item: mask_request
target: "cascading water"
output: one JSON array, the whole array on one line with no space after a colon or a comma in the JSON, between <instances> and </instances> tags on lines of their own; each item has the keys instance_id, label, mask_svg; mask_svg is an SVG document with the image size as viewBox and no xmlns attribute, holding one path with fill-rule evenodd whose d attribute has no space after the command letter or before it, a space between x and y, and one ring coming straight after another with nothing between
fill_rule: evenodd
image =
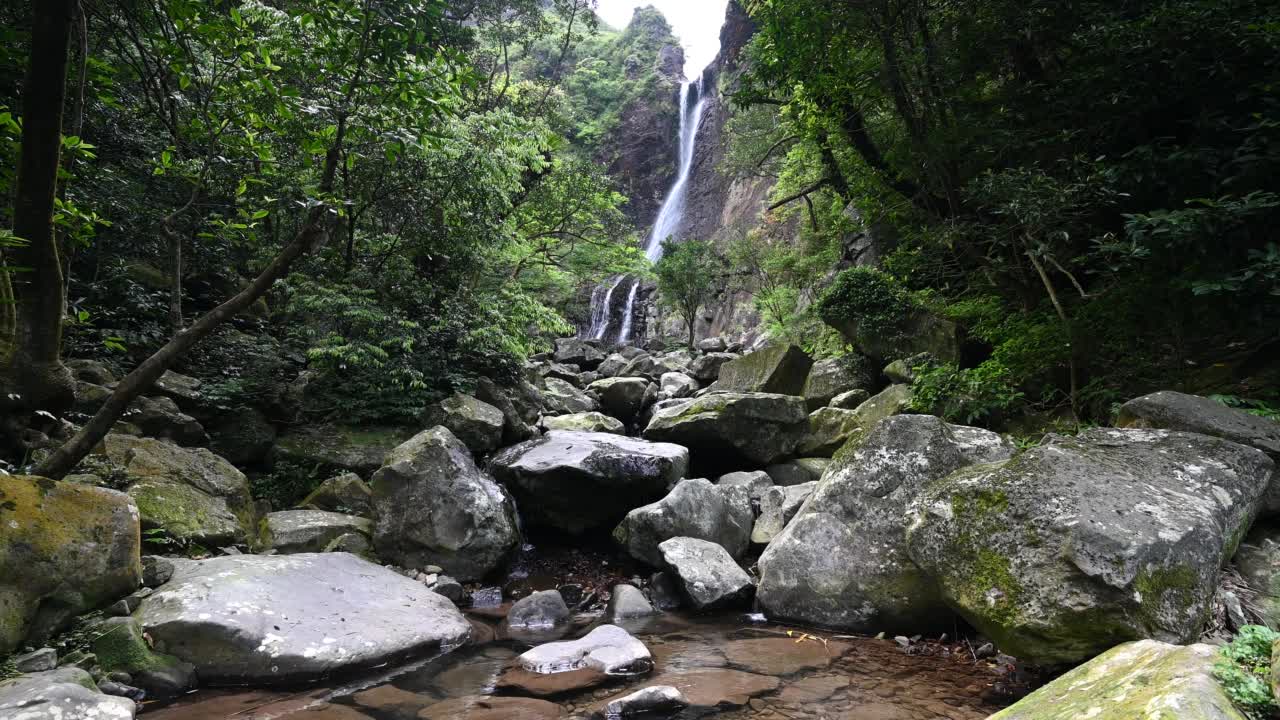
<instances>
[{"instance_id":1,"label":"cascading water","mask_svg":"<svg viewBox=\"0 0 1280 720\"><path fill-rule=\"evenodd\" d=\"M678 172L659 212L645 247L646 256L652 262L656 262L662 257L662 243L669 238L677 237L684 219L689 184L695 157L697 136L707 101L704 95L705 72L695 81L682 83L679 96L680 110ZM627 276L616 276L597 287L592 294L592 322L585 337L600 340L606 339L613 324L613 299L615 292ZM634 317L640 282L635 280L629 290L621 312L622 323L618 341L624 343L630 341L635 324Z\"/></svg>"}]
</instances>

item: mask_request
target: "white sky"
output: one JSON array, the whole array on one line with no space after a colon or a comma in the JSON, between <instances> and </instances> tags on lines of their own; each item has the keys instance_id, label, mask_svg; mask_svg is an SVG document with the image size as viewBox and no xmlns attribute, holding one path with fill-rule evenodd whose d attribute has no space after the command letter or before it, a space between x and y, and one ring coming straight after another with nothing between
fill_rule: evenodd
<instances>
[{"instance_id":1,"label":"white sky","mask_svg":"<svg viewBox=\"0 0 1280 720\"><path fill-rule=\"evenodd\" d=\"M725 18L728 0L598 0L598 15L609 25L621 29L628 24L636 7L652 5L662 12L680 39L686 51L685 76L692 78L711 62L719 50L719 32Z\"/></svg>"}]
</instances>

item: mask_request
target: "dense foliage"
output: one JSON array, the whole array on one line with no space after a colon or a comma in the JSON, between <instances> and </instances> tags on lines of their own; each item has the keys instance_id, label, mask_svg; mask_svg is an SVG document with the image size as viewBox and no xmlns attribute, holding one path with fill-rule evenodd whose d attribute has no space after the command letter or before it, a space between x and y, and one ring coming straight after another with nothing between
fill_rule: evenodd
<instances>
[{"instance_id":1,"label":"dense foliage","mask_svg":"<svg viewBox=\"0 0 1280 720\"><path fill-rule=\"evenodd\" d=\"M1232 642L1221 649L1221 658L1214 666L1214 674L1234 703L1252 720L1264 720L1275 717L1280 707L1273 695L1270 681L1273 643L1280 638L1280 634L1264 626L1247 626L1242 628Z\"/></svg>"},{"instance_id":2,"label":"dense foliage","mask_svg":"<svg viewBox=\"0 0 1280 720\"><path fill-rule=\"evenodd\" d=\"M797 0L755 0L745 4L759 28L736 97L742 107L731 126L734 166L775 177L780 213L800 215L810 236L826 235L823 251L842 237L833 207L879 231L886 269L930 308L965 325L1000 367L1039 406L1073 405L1081 414L1106 417L1116 401L1162 385L1200 390L1225 381L1242 395L1275 393L1275 383L1250 377L1258 358L1274 353L1280 294L1275 228L1280 208L1273 181L1280 166L1280 18L1274 4L1254 0L1115 3L1079 3L891 0L855 4Z\"/></svg>"}]
</instances>

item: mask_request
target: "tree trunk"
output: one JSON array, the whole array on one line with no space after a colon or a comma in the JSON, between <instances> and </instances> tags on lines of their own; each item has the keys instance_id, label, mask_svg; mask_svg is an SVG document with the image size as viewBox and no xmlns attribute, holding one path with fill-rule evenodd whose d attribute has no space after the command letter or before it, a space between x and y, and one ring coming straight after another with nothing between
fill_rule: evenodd
<instances>
[{"instance_id":1,"label":"tree trunk","mask_svg":"<svg viewBox=\"0 0 1280 720\"><path fill-rule=\"evenodd\" d=\"M23 132L13 215L13 234L25 242L7 253L9 265L26 269L10 277L15 313L14 333L8 346L3 368L4 394L0 402L12 403L25 410L63 411L74 403L74 382L60 359L63 313L63 274L53 226L54 203L60 157L62 123L71 28L77 5L76 0L32 0L31 54L23 88ZM15 402L9 394L21 396Z\"/></svg>"},{"instance_id":2,"label":"tree trunk","mask_svg":"<svg viewBox=\"0 0 1280 720\"><path fill-rule=\"evenodd\" d=\"M171 227L166 227L165 232L168 239L170 255L170 282L169 305L169 319L171 330L175 336L184 330L183 305L182 299L183 289L183 248L181 235Z\"/></svg>"}]
</instances>

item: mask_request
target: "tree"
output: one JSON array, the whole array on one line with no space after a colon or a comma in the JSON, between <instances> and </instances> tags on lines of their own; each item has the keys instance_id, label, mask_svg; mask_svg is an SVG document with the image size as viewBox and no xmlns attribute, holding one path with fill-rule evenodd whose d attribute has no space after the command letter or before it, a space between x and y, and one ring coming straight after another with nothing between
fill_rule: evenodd
<instances>
[{"instance_id":1,"label":"tree","mask_svg":"<svg viewBox=\"0 0 1280 720\"><path fill-rule=\"evenodd\" d=\"M724 262L709 242L697 240L678 242L668 240L663 242L663 256L658 262L655 269L658 279L658 288L662 304L676 311L686 325L689 348L693 349L696 324L700 311L722 292L725 283Z\"/></svg>"},{"instance_id":2,"label":"tree","mask_svg":"<svg viewBox=\"0 0 1280 720\"><path fill-rule=\"evenodd\" d=\"M72 21L77 9L77 0L31 0L32 26L30 57L24 85L21 153L14 197L12 234L15 239L5 254L5 269L14 268L18 272L0 272L0 303L4 303L0 342L0 394L0 406L13 406L25 410L59 411L70 407L74 399L74 382L60 360L63 319L63 272L53 224L62 139L61 132Z\"/></svg>"}]
</instances>

